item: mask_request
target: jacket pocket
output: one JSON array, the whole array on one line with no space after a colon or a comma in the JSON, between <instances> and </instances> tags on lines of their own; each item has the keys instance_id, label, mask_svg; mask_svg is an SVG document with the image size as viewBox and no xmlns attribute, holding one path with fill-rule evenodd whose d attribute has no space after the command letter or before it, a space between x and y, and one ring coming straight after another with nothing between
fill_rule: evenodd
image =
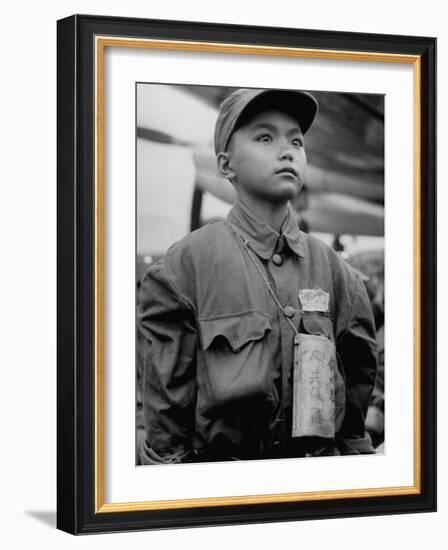
<instances>
[{"instance_id":1,"label":"jacket pocket","mask_svg":"<svg viewBox=\"0 0 448 550\"><path fill-rule=\"evenodd\" d=\"M212 318L200 320L200 325L202 348L204 351L211 347L215 340L224 339L228 344L233 352L239 352L248 342L254 342L263 338L265 334L271 331L271 326L269 320L262 314L253 310L252 312L243 313L230 316Z\"/></svg>"},{"instance_id":2,"label":"jacket pocket","mask_svg":"<svg viewBox=\"0 0 448 550\"><path fill-rule=\"evenodd\" d=\"M270 404L268 408L275 407L276 398L273 377L269 336L271 325L268 318L260 312L252 311L238 314L200 320L201 346L198 363L203 408L209 412L229 406L238 407L258 403Z\"/></svg>"},{"instance_id":3,"label":"jacket pocket","mask_svg":"<svg viewBox=\"0 0 448 550\"><path fill-rule=\"evenodd\" d=\"M334 342L334 333L333 324L331 318L327 315L322 313L314 312L302 312L302 319L303 333L318 336L323 336Z\"/></svg>"}]
</instances>

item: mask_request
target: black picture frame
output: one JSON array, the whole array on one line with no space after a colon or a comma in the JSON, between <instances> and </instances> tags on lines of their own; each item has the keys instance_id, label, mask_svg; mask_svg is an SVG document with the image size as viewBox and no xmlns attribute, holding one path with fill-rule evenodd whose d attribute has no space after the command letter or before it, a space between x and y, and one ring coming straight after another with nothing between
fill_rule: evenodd
<instances>
[{"instance_id":1,"label":"black picture frame","mask_svg":"<svg viewBox=\"0 0 448 550\"><path fill-rule=\"evenodd\" d=\"M436 38L249 26L75 15L57 22L57 84L58 102L57 111L58 247L58 302L57 453L57 527L72 534L199 526L348 517L435 511L436 507L436 126ZM98 255L103 254L95 233L103 221L95 196L96 157L98 153L95 120L95 40L97 36L223 44L323 50L346 53L348 59L357 52L415 57L419 65L420 122L419 149L420 182L418 228L420 257L418 277L420 281L418 330L419 340L418 400L419 476L416 490L408 494L375 495L306 500L147 509L143 506L111 509L103 507L98 465L102 458L96 439L101 428L97 415L102 406L98 393L97 348L102 343L96 332L96 314L102 306L98 296Z\"/></svg>"}]
</instances>

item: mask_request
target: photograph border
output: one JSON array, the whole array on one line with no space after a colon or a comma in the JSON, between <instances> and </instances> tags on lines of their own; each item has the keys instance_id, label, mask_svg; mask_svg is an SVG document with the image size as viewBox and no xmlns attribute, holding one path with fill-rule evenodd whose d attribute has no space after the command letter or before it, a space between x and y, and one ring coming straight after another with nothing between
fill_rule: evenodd
<instances>
[{"instance_id":1,"label":"photograph border","mask_svg":"<svg viewBox=\"0 0 448 550\"><path fill-rule=\"evenodd\" d=\"M73 534L202 525L216 525L426 511L434 511L436 496L436 254L435 175L436 153L435 100L436 40L432 38L232 25L75 15L58 22L58 405L58 496L57 527ZM168 50L316 58L334 60L375 61L412 64L414 107L413 195L414 199L414 337L413 348L414 370L414 482L412 486L347 490L121 503L104 503L104 166L104 51L109 47L152 48Z\"/></svg>"}]
</instances>

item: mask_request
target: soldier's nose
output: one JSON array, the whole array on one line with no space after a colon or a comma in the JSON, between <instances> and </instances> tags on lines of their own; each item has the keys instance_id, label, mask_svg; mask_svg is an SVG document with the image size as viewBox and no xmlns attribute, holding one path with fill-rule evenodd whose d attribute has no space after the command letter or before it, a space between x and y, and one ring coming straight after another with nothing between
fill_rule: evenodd
<instances>
[{"instance_id":1,"label":"soldier's nose","mask_svg":"<svg viewBox=\"0 0 448 550\"><path fill-rule=\"evenodd\" d=\"M285 149L281 151L280 156L281 159L284 159L292 161L293 159L293 155L291 150L289 149Z\"/></svg>"}]
</instances>

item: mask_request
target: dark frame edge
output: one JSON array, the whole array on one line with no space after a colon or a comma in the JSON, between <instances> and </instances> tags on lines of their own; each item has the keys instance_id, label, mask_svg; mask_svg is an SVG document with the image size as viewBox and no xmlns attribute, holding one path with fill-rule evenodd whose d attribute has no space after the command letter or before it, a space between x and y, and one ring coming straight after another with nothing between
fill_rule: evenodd
<instances>
[{"instance_id":1,"label":"dark frame edge","mask_svg":"<svg viewBox=\"0 0 448 550\"><path fill-rule=\"evenodd\" d=\"M295 503L255 504L217 507L191 508L172 510L161 510L130 512L111 512L97 514L89 519L80 529L79 534L95 534L115 532L146 531L217 526L230 526L235 525L306 521L314 520L397 515L435 512L434 503L430 495L420 494L414 495L337 499L330 501L307 501Z\"/></svg>"},{"instance_id":2,"label":"dark frame edge","mask_svg":"<svg viewBox=\"0 0 448 550\"><path fill-rule=\"evenodd\" d=\"M422 450L421 479L422 489L433 512L437 510L437 370L437 228L437 211L436 207L437 187L437 128L436 124L437 104L437 38L427 38L421 57L421 221L421 316L420 322L421 344L421 393L425 403L421 410L421 444Z\"/></svg>"},{"instance_id":3,"label":"dark frame edge","mask_svg":"<svg viewBox=\"0 0 448 550\"><path fill-rule=\"evenodd\" d=\"M76 397L77 393L76 374L77 339L76 332L76 189L77 111L77 16L72 16L57 22L57 213L57 439L57 528L72 534L77 533L77 418Z\"/></svg>"},{"instance_id":4,"label":"dark frame edge","mask_svg":"<svg viewBox=\"0 0 448 550\"><path fill-rule=\"evenodd\" d=\"M192 21L173 19L152 19L123 16L109 16L86 14L74 14L82 24L100 29L99 34L110 34L116 36L122 36L117 27L127 28L123 36L145 37L145 29L152 32L154 38L180 40L184 39L193 40L191 34L197 34L200 41L224 41L230 43L256 43L268 45L275 34L275 45L286 45L294 34L300 34L301 47L372 51L381 51L391 53L396 52L420 55L426 51L429 43L436 38L428 36L374 33L368 32L346 31L327 29L315 29L278 26L254 25L227 23L218 23L214 21ZM244 37L248 34L252 35L245 42Z\"/></svg>"}]
</instances>

